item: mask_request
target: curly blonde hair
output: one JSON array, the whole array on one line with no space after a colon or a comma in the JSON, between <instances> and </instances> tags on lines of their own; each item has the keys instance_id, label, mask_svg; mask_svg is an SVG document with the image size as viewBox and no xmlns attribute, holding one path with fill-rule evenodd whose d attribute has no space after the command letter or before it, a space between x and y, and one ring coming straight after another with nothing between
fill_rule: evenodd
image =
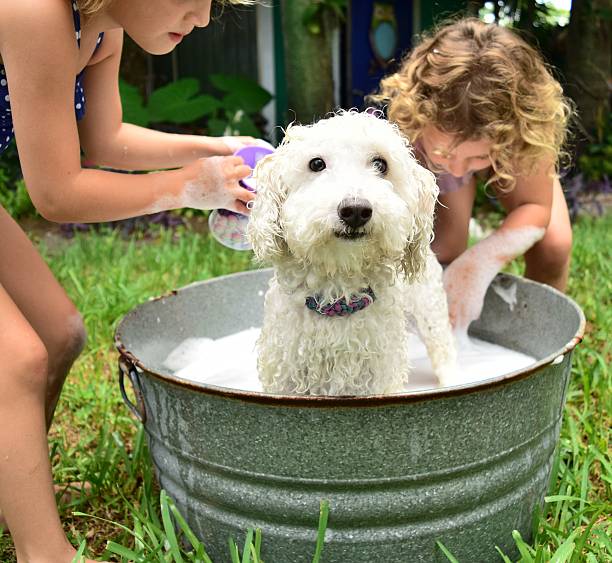
<instances>
[{"instance_id":1,"label":"curly blonde hair","mask_svg":"<svg viewBox=\"0 0 612 563\"><path fill-rule=\"evenodd\" d=\"M382 80L380 93L374 98L388 103L388 117L397 123L412 142L417 141L423 129L429 125L456 137L456 144L469 140L486 139L493 143L490 151L493 173L486 185L494 184L505 192L515 187L517 176L532 173L537 166L549 161L558 169L560 160L568 157L563 147L566 140L568 120L573 108L563 94L561 87L538 53L511 30L473 18L466 18L440 27L433 35L425 36L419 45L403 60L400 70Z\"/></svg>"},{"instance_id":2,"label":"curly blonde hair","mask_svg":"<svg viewBox=\"0 0 612 563\"><path fill-rule=\"evenodd\" d=\"M77 0L77 4L80 12L84 15L91 15L106 7L115 0ZM257 0L215 0L215 2L222 5L229 4L244 4L248 5L256 3Z\"/></svg>"}]
</instances>

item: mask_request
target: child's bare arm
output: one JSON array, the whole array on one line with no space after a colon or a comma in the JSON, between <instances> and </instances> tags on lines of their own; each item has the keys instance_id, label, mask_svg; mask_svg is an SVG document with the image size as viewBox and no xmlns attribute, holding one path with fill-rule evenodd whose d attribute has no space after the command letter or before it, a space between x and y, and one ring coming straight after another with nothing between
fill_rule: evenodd
<instances>
[{"instance_id":1,"label":"child's bare arm","mask_svg":"<svg viewBox=\"0 0 612 563\"><path fill-rule=\"evenodd\" d=\"M55 221L100 221L124 218L154 211L183 207L211 208L224 207L245 212L244 203L252 199L252 194L239 186L238 180L251 172L241 159L231 156L195 160L189 165L177 170L146 175L129 175L81 168L79 137L76 124L74 104L74 79L80 68L79 51L74 41L74 31L69 10L45 9L46 3L36 0L36 10L27 5L35 0L16 4L1 24L1 45L3 61L10 81L10 92L14 126L24 177L34 204L45 217Z\"/></svg>"},{"instance_id":2,"label":"child's bare arm","mask_svg":"<svg viewBox=\"0 0 612 563\"><path fill-rule=\"evenodd\" d=\"M550 167L546 166L533 175L518 178L515 190L501 197L512 198L515 207L497 231L468 249L449 265L444 274L444 281L449 303L449 313L454 327L460 332L465 332L471 322L479 317L487 288L495 276L505 265L531 248L544 234L549 221L552 202L552 188L553 180L549 173Z\"/></svg>"},{"instance_id":3,"label":"child's bare arm","mask_svg":"<svg viewBox=\"0 0 612 563\"><path fill-rule=\"evenodd\" d=\"M88 160L102 166L124 170L146 170L175 168L192 162L198 158L219 155L230 155L242 145L256 142L251 137L225 138L217 138L193 135L174 134L157 131L122 122L122 109L118 86L119 65L123 40L123 30L113 30L106 33L103 41L87 69L84 81L84 85L87 101L87 111L84 118L79 122L81 145Z\"/></svg>"}]
</instances>

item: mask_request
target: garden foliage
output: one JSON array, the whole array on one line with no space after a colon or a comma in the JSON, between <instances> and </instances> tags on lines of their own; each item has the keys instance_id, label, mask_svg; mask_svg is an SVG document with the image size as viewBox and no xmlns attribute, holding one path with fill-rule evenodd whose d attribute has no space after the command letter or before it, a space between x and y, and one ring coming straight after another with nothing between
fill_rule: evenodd
<instances>
[{"instance_id":1,"label":"garden foliage","mask_svg":"<svg viewBox=\"0 0 612 563\"><path fill-rule=\"evenodd\" d=\"M120 80L120 90L124 114L124 121L147 127L163 123L184 124L202 121L209 136L236 135L249 135L260 137L261 133L255 124L253 117L272 99L271 94L251 80L244 77L219 74L209 76L211 84L221 93L218 97L200 93L200 85L196 78L183 78L154 90L145 102L138 88L128 83L124 80Z\"/></svg>"}]
</instances>

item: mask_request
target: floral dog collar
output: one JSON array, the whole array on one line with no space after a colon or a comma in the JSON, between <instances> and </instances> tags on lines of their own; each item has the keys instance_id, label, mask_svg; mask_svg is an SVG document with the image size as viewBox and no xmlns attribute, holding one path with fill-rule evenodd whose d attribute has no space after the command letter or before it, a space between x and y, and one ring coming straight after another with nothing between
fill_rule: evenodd
<instances>
[{"instance_id":1,"label":"floral dog collar","mask_svg":"<svg viewBox=\"0 0 612 563\"><path fill-rule=\"evenodd\" d=\"M320 296L308 296L304 302L307 308L321 315L330 317L341 316L341 317L348 316L358 311L362 310L374 302L376 298L372 289L370 287L360 290L364 295L360 297L352 295L348 303L344 297L331 303L325 304L320 304Z\"/></svg>"}]
</instances>

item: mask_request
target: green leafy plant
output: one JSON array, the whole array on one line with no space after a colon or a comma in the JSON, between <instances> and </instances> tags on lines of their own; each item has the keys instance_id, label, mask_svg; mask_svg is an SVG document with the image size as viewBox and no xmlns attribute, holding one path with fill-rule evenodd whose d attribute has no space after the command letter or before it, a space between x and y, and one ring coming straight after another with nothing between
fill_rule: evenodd
<instances>
[{"instance_id":1,"label":"green leafy plant","mask_svg":"<svg viewBox=\"0 0 612 563\"><path fill-rule=\"evenodd\" d=\"M218 74L210 75L210 81L214 87L222 93L220 105L208 121L208 129L210 134L214 136L223 135L235 135L240 134L244 135L261 136L253 120L253 116L261 111L266 104L272 99L272 95L255 82L245 77Z\"/></svg>"},{"instance_id":2,"label":"green leafy plant","mask_svg":"<svg viewBox=\"0 0 612 563\"><path fill-rule=\"evenodd\" d=\"M271 94L251 80L243 77L216 74L210 76L211 84L222 93L219 97L200 93L200 85L196 78L183 78L154 90L145 103L137 87L120 80L120 91L125 121L146 127L156 123L166 123L183 124L192 123L205 118L207 131L211 136L232 135L247 135L260 136L260 132L252 119L272 98Z\"/></svg>"},{"instance_id":3,"label":"green leafy plant","mask_svg":"<svg viewBox=\"0 0 612 563\"><path fill-rule=\"evenodd\" d=\"M214 97L198 93L200 88L198 81L194 78L185 78L161 87L153 91L145 104L137 87L120 80L120 91L124 114L124 121L147 127L152 123L168 122L182 124L192 122L215 111L218 107L219 103Z\"/></svg>"}]
</instances>

